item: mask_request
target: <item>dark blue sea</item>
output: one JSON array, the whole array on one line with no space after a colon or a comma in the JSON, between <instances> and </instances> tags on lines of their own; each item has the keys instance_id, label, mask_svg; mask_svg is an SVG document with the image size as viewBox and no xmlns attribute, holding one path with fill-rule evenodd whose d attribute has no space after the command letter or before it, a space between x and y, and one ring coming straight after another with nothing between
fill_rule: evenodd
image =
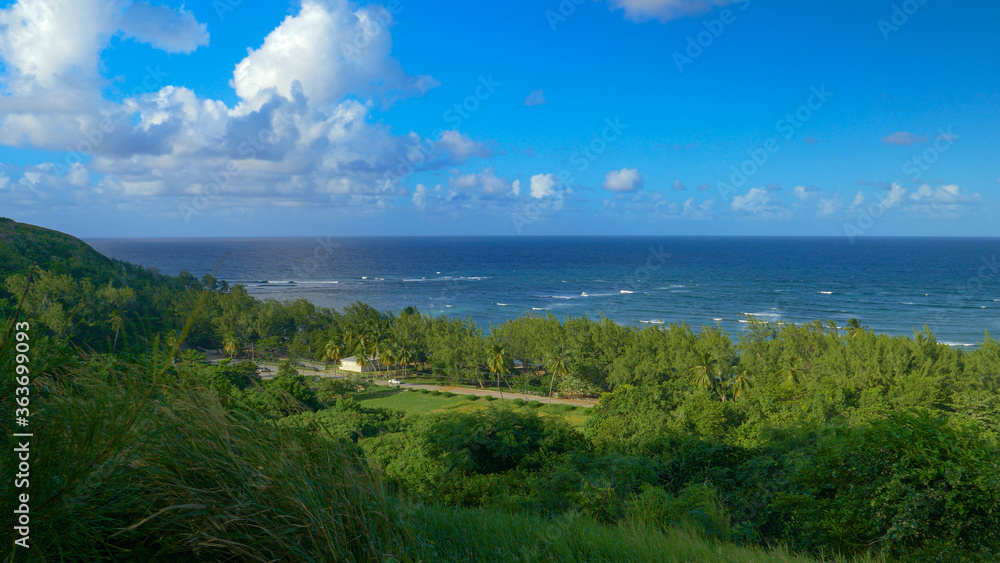
<instances>
[{"instance_id":1,"label":"dark blue sea","mask_svg":"<svg viewBox=\"0 0 1000 563\"><path fill-rule=\"evenodd\" d=\"M803 322L830 319L842 327L851 317L879 332L909 335L927 325L941 342L967 347L983 340L985 332L1000 336L1000 239L938 238L792 238L655 237L547 238L434 237L418 238L323 238L221 239L95 239L87 241L104 255L175 274L185 270L199 277L205 273L242 285L255 297L285 300L304 298L320 306L340 309L358 299L386 312L413 306L425 313L472 319L484 327L529 313L539 315L607 317L619 323L638 326L686 322L693 327L720 325L734 337L746 328L747 314L769 321Z\"/></svg>"}]
</instances>

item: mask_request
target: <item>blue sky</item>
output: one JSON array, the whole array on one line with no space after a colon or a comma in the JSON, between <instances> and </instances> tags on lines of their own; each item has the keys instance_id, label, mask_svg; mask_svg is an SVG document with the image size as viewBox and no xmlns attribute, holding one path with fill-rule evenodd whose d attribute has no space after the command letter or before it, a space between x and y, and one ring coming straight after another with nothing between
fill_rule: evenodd
<instances>
[{"instance_id":1,"label":"blue sky","mask_svg":"<svg viewBox=\"0 0 1000 563\"><path fill-rule=\"evenodd\" d=\"M0 215L84 236L238 236L424 234L503 235L602 234L962 235L998 236L1000 67L999 4L934 0L824 2L693 0L513 0L502 3L394 0L378 4L317 0L290 3L229 0L188 4L110 0L24 0L3 4L0 21Z\"/></svg>"}]
</instances>

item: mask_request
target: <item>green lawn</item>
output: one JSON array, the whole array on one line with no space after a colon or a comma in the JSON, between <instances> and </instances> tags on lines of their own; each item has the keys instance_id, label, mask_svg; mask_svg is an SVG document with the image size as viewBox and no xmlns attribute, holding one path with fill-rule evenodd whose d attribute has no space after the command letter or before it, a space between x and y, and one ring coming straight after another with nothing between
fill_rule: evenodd
<instances>
[{"instance_id":1,"label":"green lawn","mask_svg":"<svg viewBox=\"0 0 1000 563\"><path fill-rule=\"evenodd\" d=\"M427 393L389 389L379 387L367 393L359 394L356 399L365 406L399 409L410 415L449 411L465 411L483 408L491 402L481 397L476 400L470 400L468 395L456 395L449 397ZM526 405L519 408L537 411L541 416L556 416L564 418L573 427L582 427L592 411L588 408L578 407L570 411L567 406L557 405L550 407L543 402L543 406L533 409ZM509 399L504 403L513 403ZM492 403L498 403L498 399Z\"/></svg>"}]
</instances>

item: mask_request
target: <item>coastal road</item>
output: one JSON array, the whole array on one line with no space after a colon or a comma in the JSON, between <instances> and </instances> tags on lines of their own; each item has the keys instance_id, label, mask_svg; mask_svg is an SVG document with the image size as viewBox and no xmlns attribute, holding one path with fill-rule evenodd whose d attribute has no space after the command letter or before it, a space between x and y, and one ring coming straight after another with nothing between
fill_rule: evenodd
<instances>
[{"instance_id":1,"label":"coastal road","mask_svg":"<svg viewBox=\"0 0 1000 563\"><path fill-rule=\"evenodd\" d=\"M500 399L500 392L495 389L480 389L464 387L423 384L409 384L404 382L398 387L402 389L421 389L447 391L457 394L482 396L491 395L496 398ZM581 407L593 407L596 403L597 399L564 399L552 397L551 403L556 404L571 405ZM504 391L503 397L506 401L520 398L526 401L538 401L546 405L550 400L546 397ZM388 386L387 380L375 380L378 385Z\"/></svg>"}]
</instances>

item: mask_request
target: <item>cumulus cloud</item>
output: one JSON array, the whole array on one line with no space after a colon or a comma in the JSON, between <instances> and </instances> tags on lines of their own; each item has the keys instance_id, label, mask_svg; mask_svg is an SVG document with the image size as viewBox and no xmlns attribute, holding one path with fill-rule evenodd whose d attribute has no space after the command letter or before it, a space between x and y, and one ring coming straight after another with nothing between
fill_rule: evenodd
<instances>
[{"instance_id":1,"label":"cumulus cloud","mask_svg":"<svg viewBox=\"0 0 1000 563\"><path fill-rule=\"evenodd\" d=\"M545 94L544 90L535 90L530 93L524 100L524 105L529 106L535 106L544 105L548 104Z\"/></svg>"},{"instance_id":2,"label":"cumulus cloud","mask_svg":"<svg viewBox=\"0 0 1000 563\"><path fill-rule=\"evenodd\" d=\"M762 219L787 219L791 217L791 213L786 209L782 202L773 198L770 192L764 188L751 188L746 194L734 196L731 206L734 211L741 211Z\"/></svg>"},{"instance_id":3,"label":"cumulus cloud","mask_svg":"<svg viewBox=\"0 0 1000 563\"><path fill-rule=\"evenodd\" d=\"M529 190L532 197L537 199L541 199L554 196L560 195L560 190L562 186L561 182L557 176L553 174L538 174L531 177Z\"/></svg>"},{"instance_id":4,"label":"cumulus cloud","mask_svg":"<svg viewBox=\"0 0 1000 563\"><path fill-rule=\"evenodd\" d=\"M621 170L608 172L601 186L606 190L617 193L627 193L636 191L643 187L643 178L637 169L622 168Z\"/></svg>"},{"instance_id":5,"label":"cumulus cloud","mask_svg":"<svg viewBox=\"0 0 1000 563\"><path fill-rule=\"evenodd\" d=\"M609 0L610 7L624 10L626 19L634 21L643 21L651 19L656 19L662 22L678 19L685 17L705 14L717 7L733 4L732 0Z\"/></svg>"},{"instance_id":6,"label":"cumulus cloud","mask_svg":"<svg viewBox=\"0 0 1000 563\"><path fill-rule=\"evenodd\" d=\"M407 76L391 54L392 44L389 30L393 22L391 12L380 6L366 6L353 10L346 0L304 0L298 14L289 16L264 39L264 43L236 65L231 84L240 98L250 103L272 89L285 98L293 99L298 90L312 103L322 105L336 103L349 94L360 96L379 96L388 102L407 95L421 94L438 84L431 76Z\"/></svg>"},{"instance_id":7,"label":"cumulus cloud","mask_svg":"<svg viewBox=\"0 0 1000 563\"><path fill-rule=\"evenodd\" d=\"M854 197L852 203L848 207L849 210L854 210L862 206L866 201L866 197L863 192L859 191Z\"/></svg>"},{"instance_id":8,"label":"cumulus cloud","mask_svg":"<svg viewBox=\"0 0 1000 563\"><path fill-rule=\"evenodd\" d=\"M672 191L684 191L687 189L686 187L680 179L675 179L675 180L672 187Z\"/></svg>"},{"instance_id":9,"label":"cumulus cloud","mask_svg":"<svg viewBox=\"0 0 1000 563\"><path fill-rule=\"evenodd\" d=\"M136 1L131 4L125 12L118 26L125 37L149 44L159 49L173 53L190 53L198 48L209 44L209 36L206 25L199 23L191 12L183 9L175 10L167 6L157 6L145 1Z\"/></svg>"},{"instance_id":10,"label":"cumulus cloud","mask_svg":"<svg viewBox=\"0 0 1000 563\"><path fill-rule=\"evenodd\" d=\"M709 220L713 218L715 202L714 199L708 199L699 204L692 198L688 198L683 205L682 214L686 219L695 220Z\"/></svg>"},{"instance_id":11,"label":"cumulus cloud","mask_svg":"<svg viewBox=\"0 0 1000 563\"><path fill-rule=\"evenodd\" d=\"M824 217L836 214L844 206L838 195L831 198L820 197L817 206L817 216Z\"/></svg>"},{"instance_id":12,"label":"cumulus cloud","mask_svg":"<svg viewBox=\"0 0 1000 563\"><path fill-rule=\"evenodd\" d=\"M819 195L819 191L816 187L812 186L796 186L793 190L793 194L800 200L804 200L816 197Z\"/></svg>"},{"instance_id":13,"label":"cumulus cloud","mask_svg":"<svg viewBox=\"0 0 1000 563\"><path fill-rule=\"evenodd\" d=\"M927 138L914 135L908 132L895 132L881 139L883 144L901 146L910 146L926 142Z\"/></svg>"},{"instance_id":14,"label":"cumulus cloud","mask_svg":"<svg viewBox=\"0 0 1000 563\"><path fill-rule=\"evenodd\" d=\"M164 8L147 2L130 3L117 0L76 0L51 11L48 0L22 0L0 11L0 50L4 71L0 94L0 144L71 152L54 165L52 179L40 170L23 171L29 182L75 189L89 182L87 202L103 205L134 205L146 200L150 208L162 209L165 195L182 206L211 204L217 209L260 206L332 205L384 208L392 198L408 195L400 180L415 172L453 166L491 153L484 145L455 130L442 131L434 140L412 132L397 134L371 116L378 102L388 103L402 95L418 95L434 82L427 77L406 75L391 54L391 16L380 6L353 7L345 0L305 0L298 12L285 18L246 59L237 61L232 86L241 100L235 105L200 97L192 90L170 84L171 76L153 65L138 86L119 103L103 99L108 80L100 75L99 59L115 34L137 38L165 51L184 53L207 41L207 33L188 11ZM413 201L427 205L431 191L425 188ZM494 180L482 178L485 191L499 190Z\"/></svg>"},{"instance_id":15,"label":"cumulus cloud","mask_svg":"<svg viewBox=\"0 0 1000 563\"><path fill-rule=\"evenodd\" d=\"M969 205L983 202L980 193L970 193L955 185L947 185L933 188L925 183L910 195L911 210L944 217L958 217Z\"/></svg>"},{"instance_id":16,"label":"cumulus cloud","mask_svg":"<svg viewBox=\"0 0 1000 563\"><path fill-rule=\"evenodd\" d=\"M427 190L426 186L422 184L418 184L415 189L412 197L412 201L415 207L417 207L420 211L424 211L426 207L427 195Z\"/></svg>"},{"instance_id":17,"label":"cumulus cloud","mask_svg":"<svg viewBox=\"0 0 1000 563\"><path fill-rule=\"evenodd\" d=\"M450 187L455 190L468 192L473 191L479 191L486 195L495 196L507 195L508 194L516 195L514 188L511 182L503 178L497 176L493 168L489 167L475 173L465 174L452 177L448 181ZM517 188L517 192L521 191L519 182Z\"/></svg>"}]
</instances>

